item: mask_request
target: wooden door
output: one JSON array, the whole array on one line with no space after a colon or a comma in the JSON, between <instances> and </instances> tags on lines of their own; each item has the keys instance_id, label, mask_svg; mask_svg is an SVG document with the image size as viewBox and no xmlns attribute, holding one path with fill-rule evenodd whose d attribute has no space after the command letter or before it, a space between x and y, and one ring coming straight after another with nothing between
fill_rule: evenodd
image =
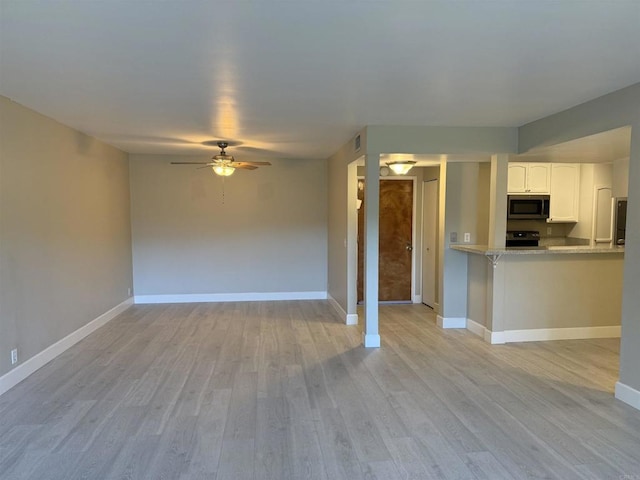
<instances>
[{"instance_id":1,"label":"wooden door","mask_svg":"<svg viewBox=\"0 0 640 480\"><path fill-rule=\"evenodd\" d=\"M437 268L438 208L438 180L432 180L423 183L423 240L422 263L422 302L430 307L435 308L437 301L437 288L436 290L438 276Z\"/></svg>"},{"instance_id":2,"label":"wooden door","mask_svg":"<svg viewBox=\"0 0 640 480\"><path fill-rule=\"evenodd\" d=\"M412 243L413 201L413 180L388 180L382 179L380 183L379 254L379 302L412 302L412 297L411 287L413 247ZM363 201L358 212L358 302L363 302L364 238L364 210L366 206L364 202L364 180L359 180L363 187L358 189L358 198Z\"/></svg>"}]
</instances>

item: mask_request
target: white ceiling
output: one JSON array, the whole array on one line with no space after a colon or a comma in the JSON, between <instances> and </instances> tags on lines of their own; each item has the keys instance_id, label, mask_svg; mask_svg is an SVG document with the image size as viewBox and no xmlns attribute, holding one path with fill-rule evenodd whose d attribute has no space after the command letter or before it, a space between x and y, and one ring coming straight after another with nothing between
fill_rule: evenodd
<instances>
[{"instance_id":1,"label":"white ceiling","mask_svg":"<svg viewBox=\"0 0 640 480\"><path fill-rule=\"evenodd\" d=\"M230 151L238 156L275 156L305 158L326 158L366 125L517 126L640 81L640 0L498 0L492 1L312 0L198 1L104 0L100 1L0 0L0 94L131 153L198 154L212 149L199 143L211 139L231 139L241 144Z\"/></svg>"}]
</instances>

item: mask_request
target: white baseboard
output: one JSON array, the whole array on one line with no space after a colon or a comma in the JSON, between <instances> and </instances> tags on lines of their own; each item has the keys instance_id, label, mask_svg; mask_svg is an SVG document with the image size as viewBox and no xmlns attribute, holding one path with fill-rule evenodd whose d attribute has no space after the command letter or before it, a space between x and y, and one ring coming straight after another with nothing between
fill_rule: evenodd
<instances>
[{"instance_id":1,"label":"white baseboard","mask_svg":"<svg viewBox=\"0 0 640 480\"><path fill-rule=\"evenodd\" d=\"M414 295L413 298L413 302L414 304L418 304L422 303L422 295Z\"/></svg>"},{"instance_id":2,"label":"white baseboard","mask_svg":"<svg viewBox=\"0 0 640 480\"><path fill-rule=\"evenodd\" d=\"M501 331L491 331L473 321L468 320L467 328L478 335L483 336L487 343L496 344L538 341L567 340L598 338L619 338L621 334L621 326L584 327L564 328L540 329L511 330Z\"/></svg>"},{"instance_id":3,"label":"white baseboard","mask_svg":"<svg viewBox=\"0 0 640 480\"><path fill-rule=\"evenodd\" d=\"M133 298L129 298L115 307L106 312L47 348L34 356L30 358L7 373L0 378L0 396L4 393L19 383L37 370L105 324L130 307L133 303Z\"/></svg>"},{"instance_id":4,"label":"white baseboard","mask_svg":"<svg viewBox=\"0 0 640 480\"><path fill-rule=\"evenodd\" d=\"M495 332L485 329L484 336L485 342L492 344L506 344L505 336L505 332L499 331Z\"/></svg>"},{"instance_id":5,"label":"white baseboard","mask_svg":"<svg viewBox=\"0 0 640 480\"><path fill-rule=\"evenodd\" d=\"M463 328L467 328L467 319L462 317L450 317L446 318L439 315L437 315L437 325L442 328L447 329L455 328L456 329Z\"/></svg>"},{"instance_id":6,"label":"white baseboard","mask_svg":"<svg viewBox=\"0 0 640 480\"><path fill-rule=\"evenodd\" d=\"M466 319L467 324L466 328L471 332L483 338L485 342L492 344L505 344L505 337L504 332L493 332L489 330L484 326L470 319Z\"/></svg>"},{"instance_id":7,"label":"white baseboard","mask_svg":"<svg viewBox=\"0 0 640 480\"><path fill-rule=\"evenodd\" d=\"M239 293L209 294L192 294L158 295L136 295L133 301L137 304L189 303L239 302L254 301L271 301L294 300L327 300L327 291L306 291L304 292L261 292Z\"/></svg>"},{"instance_id":8,"label":"white baseboard","mask_svg":"<svg viewBox=\"0 0 640 480\"><path fill-rule=\"evenodd\" d=\"M369 348L379 348L381 344L380 338L380 334L365 334L367 333L363 334L363 341L364 347Z\"/></svg>"},{"instance_id":9,"label":"white baseboard","mask_svg":"<svg viewBox=\"0 0 640 480\"><path fill-rule=\"evenodd\" d=\"M482 325L470 319L467 319L467 323L466 328L473 333L479 336L484 338L486 330L486 328Z\"/></svg>"},{"instance_id":10,"label":"white baseboard","mask_svg":"<svg viewBox=\"0 0 640 480\"><path fill-rule=\"evenodd\" d=\"M616 398L639 410L640 410L640 391L618 381L615 386L615 398Z\"/></svg>"},{"instance_id":11,"label":"white baseboard","mask_svg":"<svg viewBox=\"0 0 640 480\"><path fill-rule=\"evenodd\" d=\"M329 294L327 294L328 300L330 304L338 314L343 321L344 321L346 325L357 325L358 321L358 314L347 314L340 304Z\"/></svg>"},{"instance_id":12,"label":"white baseboard","mask_svg":"<svg viewBox=\"0 0 640 480\"><path fill-rule=\"evenodd\" d=\"M537 341L560 340L585 339L596 338L619 338L621 335L621 326L601 326L599 327L585 327L563 328L536 329L516 330L508 330L504 331L505 339L506 343Z\"/></svg>"}]
</instances>

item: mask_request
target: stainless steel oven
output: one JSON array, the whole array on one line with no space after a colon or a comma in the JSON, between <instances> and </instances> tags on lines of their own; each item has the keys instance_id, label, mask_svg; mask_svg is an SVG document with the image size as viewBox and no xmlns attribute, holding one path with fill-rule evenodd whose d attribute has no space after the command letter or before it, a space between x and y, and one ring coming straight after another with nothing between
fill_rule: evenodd
<instances>
[{"instance_id":1,"label":"stainless steel oven","mask_svg":"<svg viewBox=\"0 0 640 480\"><path fill-rule=\"evenodd\" d=\"M507 231L506 238L506 247L539 247L539 242L540 236L539 231Z\"/></svg>"},{"instance_id":2,"label":"stainless steel oven","mask_svg":"<svg viewBox=\"0 0 640 480\"><path fill-rule=\"evenodd\" d=\"M537 219L543 220L549 218L550 199L550 195L508 195L508 213L507 218L512 220L519 219L528 219L532 220Z\"/></svg>"}]
</instances>

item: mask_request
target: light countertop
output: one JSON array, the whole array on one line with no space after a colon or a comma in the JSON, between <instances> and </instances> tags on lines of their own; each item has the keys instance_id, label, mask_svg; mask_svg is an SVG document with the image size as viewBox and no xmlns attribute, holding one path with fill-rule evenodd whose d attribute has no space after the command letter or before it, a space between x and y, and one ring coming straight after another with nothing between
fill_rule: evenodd
<instances>
[{"instance_id":1,"label":"light countertop","mask_svg":"<svg viewBox=\"0 0 640 480\"><path fill-rule=\"evenodd\" d=\"M489 256L504 255L538 255L561 254L624 254L624 246L588 246L590 245L567 246L522 247L491 248L486 245L477 245L457 244L449 246L451 249L462 252Z\"/></svg>"}]
</instances>

